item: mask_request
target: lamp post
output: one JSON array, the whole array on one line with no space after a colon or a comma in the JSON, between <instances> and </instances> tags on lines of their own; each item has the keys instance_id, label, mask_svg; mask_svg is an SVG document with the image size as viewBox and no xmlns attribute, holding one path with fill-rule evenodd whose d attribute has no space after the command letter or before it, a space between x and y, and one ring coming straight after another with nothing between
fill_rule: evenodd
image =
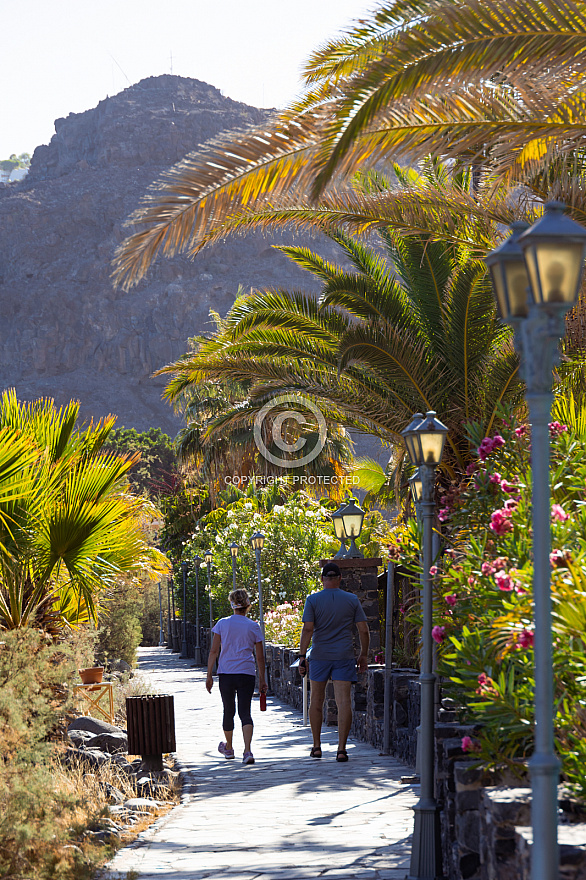
<instances>
[{"instance_id":1,"label":"lamp post","mask_svg":"<svg viewBox=\"0 0 586 880\"><path fill-rule=\"evenodd\" d=\"M430 570L432 563L433 522L435 511L434 493L436 468L440 464L448 428L435 418L435 412L431 411L424 415L416 413L407 428L402 432L412 464L418 467L422 491L421 509L423 521L423 613L420 685L421 701L420 724L420 798L414 809L414 831L410 867L409 880L435 880L442 876L442 862L439 809L434 794L434 697L436 677L432 668L433 646L432 638L433 594Z\"/></svg>"},{"instance_id":2,"label":"lamp post","mask_svg":"<svg viewBox=\"0 0 586 880\"><path fill-rule=\"evenodd\" d=\"M173 620L172 631L172 651L177 653L178 649L176 646L176 642L178 645L179 638L176 632L176 623L175 594L175 587L174 580L172 580L171 587L171 599Z\"/></svg>"},{"instance_id":3,"label":"lamp post","mask_svg":"<svg viewBox=\"0 0 586 880\"><path fill-rule=\"evenodd\" d=\"M259 531L256 531L251 537L251 542L255 552L257 572L258 588L259 614L261 631L263 639L263 651L264 649L264 644L265 634L263 608L261 572L261 552L264 545L265 535Z\"/></svg>"},{"instance_id":4,"label":"lamp post","mask_svg":"<svg viewBox=\"0 0 586 880\"><path fill-rule=\"evenodd\" d=\"M533 838L531 861L531 880L557 880L559 869L557 826L559 762L554 752L554 727L550 569L549 421L551 417L552 391L552 370L559 358L559 341L565 331L565 313L575 304L582 279L586 249L586 229L564 214L564 205L558 202L546 203L543 217L528 229L525 224L513 224L512 235L486 258L502 318L513 326L516 346L520 358L531 425L533 559L534 569L533 575L535 686L535 746L529 765L532 787L532 816Z\"/></svg>"},{"instance_id":5,"label":"lamp post","mask_svg":"<svg viewBox=\"0 0 586 880\"><path fill-rule=\"evenodd\" d=\"M213 623L212 608L211 579L211 564L213 556L211 549L205 550L205 560L207 567L208 590L209 608L210 634L210 646L211 644Z\"/></svg>"},{"instance_id":6,"label":"lamp post","mask_svg":"<svg viewBox=\"0 0 586 880\"><path fill-rule=\"evenodd\" d=\"M161 581L159 581L158 586L159 602L160 610L159 643L159 647L163 647L165 644L163 624L163 611L162 602Z\"/></svg>"},{"instance_id":7,"label":"lamp post","mask_svg":"<svg viewBox=\"0 0 586 880\"><path fill-rule=\"evenodd\" d=\"M353 498L344 506L340 509L340 513L345 533L350 539L350 546L346 554L346 558L365 558L356 545L355 540L361 534L364 517L364 511L358 506Z\"/></svg>"},{"instance_id":8,"label":"lamp post","mask_svg":"<svg viewBox=\"0 0 586 880\"><path fill-rule=\"evenodd\" d=\"M187 658L188 654L187 647L187 632L186 628L187 624L186 586L186 579L188 567L188 562L183 560L181 564L183 585L183 611L182 642L180 656L182 658Z\"/></svg>"},{"instance_id":9,"label":"lamp post","mask_svg":"<svg viewBox=\"0 0 586 880\"><path fill-rule=\"evenodd\" d=\"M232 562L233 589L236 590L236 560L238 552L238 543L232 542L229 546L231 554Z\"/></svg>"},{"instance_id":10,"label":"lamp post","mask_svg":"<svg viewBox=\"0 0 586 880\"><path fill-rule=\"evenodd\" d=\"M167 589L168 611L168 635L167 646L172 649L173 646L172 641L171 618L171 591L170 582L171 578L167 577Z\"/></svg>"},{"instance_id":11,"label":"lamp post","mask_svg":"<svg viewBox=\"0 0 586 880\"><path fill-rule=\"evenodd\" d=\"M196 588L196 615L195 650L194 655L195 665L201 665L200 629L199 602L199 571L202 560L197 554L193 560L195 568Z\"/></svg>"},{"instance_id":12,"label":"lamp post","mask_svg":"<svg viewBox=\"0 0 586 880\"><path fill-rule=\"evenodd\" d=\"M346 544L347 538L341 513L346 504L342 504L335 512L331 514L336 537L340 542L340 547L334 558L347 558L347 549Z\"/></svg>"}]
</instances>

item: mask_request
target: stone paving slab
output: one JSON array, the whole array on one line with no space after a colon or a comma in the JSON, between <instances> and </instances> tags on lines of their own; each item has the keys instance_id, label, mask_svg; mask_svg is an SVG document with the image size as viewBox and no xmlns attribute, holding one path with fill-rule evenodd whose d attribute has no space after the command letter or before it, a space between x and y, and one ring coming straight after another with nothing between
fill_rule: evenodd
<instances>
[{"instance_id":1,"label":"stone paving slab","mask_svg":"<svg viewBox=\"0 0 586 880\"><path fill-rule=\"evenodd\" d=\"M406 766L392 757L382 756L368 744L349 741L347 763L336 763L336 729L323 727L322 759L310 759L311 735L297 711L269 697L266 712L260 714L257 697L253 702L255 765L241 765L242 739L237 717L234 741L237 759L227 762L216 750L222 736L222 708L216 681L211 696L205 690L205 670L163 648L140 648L138 672L152 684L154 692L174 694L178 762L184 767L183 802L139 835L132 844L120 850L106 868L107 880L124 880L131 870L142 880L292 880L403 880L408 873L413 816L412 808L419 796L419 787L401 785L399 778L407 773Z\"/></svg>"}]
</instances>

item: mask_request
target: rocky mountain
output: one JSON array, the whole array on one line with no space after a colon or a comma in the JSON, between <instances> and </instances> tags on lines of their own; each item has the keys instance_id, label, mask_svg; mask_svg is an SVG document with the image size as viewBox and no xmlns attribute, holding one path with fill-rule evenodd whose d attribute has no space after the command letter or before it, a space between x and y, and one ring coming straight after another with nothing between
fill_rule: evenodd
<instances>
[{"instance_id":1,"label":"rocky mountain","mask_svg":"<svg viewBox=\"0 0 586 880\"><path fill-rule=\"evenodd\" d=\"M52 142L35 150L29 175L20 183L0 186L0 306L1 312L0 387L15 387L21 400L51 395L60 404L77 397L85 417L117 413L119 425L141 429L157 425L174 436L179 425L169 406L160 399L164 381L151 378L154 370L184 353L188 337L209 328L209 308L226 313L239 288L279 286L316 290L311 276L295 267L260 235L230 240L201 253L193 263L183 258L159 262L144 281L127 294L113 289L108 275L115 246L125 237L124 223L151 182L175 162L217 133L263 121L268 112L223 97L216 88L197 80L168 75L146 79L86 111L56 121ZM319 250L328 258L335 254L327 242Z\"/></svg>"}]
</instances>

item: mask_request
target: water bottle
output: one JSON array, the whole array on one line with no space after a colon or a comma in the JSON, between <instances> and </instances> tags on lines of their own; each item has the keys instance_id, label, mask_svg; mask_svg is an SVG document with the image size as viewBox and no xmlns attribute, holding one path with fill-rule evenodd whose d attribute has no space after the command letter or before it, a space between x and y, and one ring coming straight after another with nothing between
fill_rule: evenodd
<instances>
[{"instance_id":1,"label":"water bottle","mask_svg":"<svg viewBox=\"0 0 586 880\"><path fill-rule=\"evenodd\" d=\"M266 693L261 691L260 696L260 711L266 711Z\"/></svg>"}]
</instances>

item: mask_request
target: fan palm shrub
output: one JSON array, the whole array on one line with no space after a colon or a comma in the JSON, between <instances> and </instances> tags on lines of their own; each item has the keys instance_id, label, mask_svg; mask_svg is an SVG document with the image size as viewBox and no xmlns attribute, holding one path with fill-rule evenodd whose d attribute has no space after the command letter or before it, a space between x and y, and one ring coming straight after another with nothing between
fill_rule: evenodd
<instances>
[{"instance_id":1,"label":"fan palm shrub","mask_svg":"<svg viewBox=\"0 0 586 880\"><path fill-rule=\"evenodd\" d=\"M144 571L154 576L165 568L164 558L146 543L141 526L153 510L145 499L133 496L127 490L126 474L137 458L102 452L102 447L114 422L112 418L77 429L78 402L57 410L52 400L40 400L30 404L19 403L13 389L3 393L0 399L0 628L9 629L34 626L56 634L62 628L96 620L100 600L121 574Z\"/></svg>"}]
</instances>

